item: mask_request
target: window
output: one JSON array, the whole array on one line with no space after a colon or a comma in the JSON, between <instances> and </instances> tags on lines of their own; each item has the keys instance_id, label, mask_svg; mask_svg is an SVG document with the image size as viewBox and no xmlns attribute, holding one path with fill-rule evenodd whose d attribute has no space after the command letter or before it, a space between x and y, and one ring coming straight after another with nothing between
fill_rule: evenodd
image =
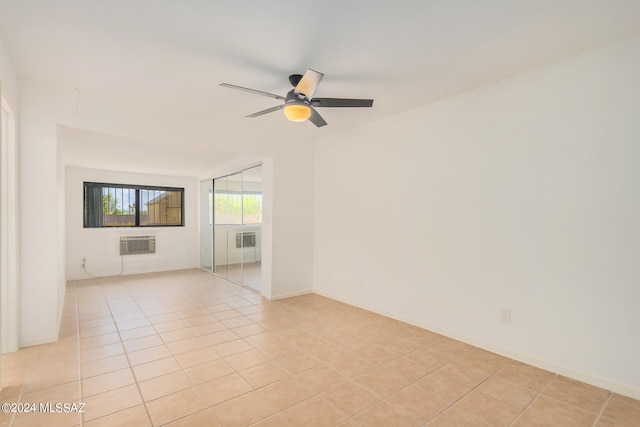
<instances>
[{"instance_id":1,"label":"window","mask_svg":"<svg viewBox=\"0 0 640 427\"><path fill-rule=\"evenodd\" d=\"M86 182L84 182L84 228L121 227L174 226L183 226L184 208L183 209L184 193L184 188L157 187Z\"/></svg>"}]
</instances>

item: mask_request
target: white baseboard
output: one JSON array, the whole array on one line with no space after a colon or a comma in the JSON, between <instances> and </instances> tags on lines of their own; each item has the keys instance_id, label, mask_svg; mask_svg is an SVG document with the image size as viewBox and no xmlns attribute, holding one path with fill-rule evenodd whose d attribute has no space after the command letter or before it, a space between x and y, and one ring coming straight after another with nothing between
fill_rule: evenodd
<instances>
[{"instance_id":1,"label":"white baseboard","mask_svg":"<svg viewBox=\"0 0 640 427\"><path fill-rule=\"evenodd\" d=\"M200 270L200 266L193 266L191 267L178 267L161 269L145 270L140 270L130 271L119 273L108 273L102 274L86 275L74 277L68 277L65 281L85 280L89 279L102 278L109 278L123 276L127 276L144 274L148 274L168 272L175 271L188 270L195 269Z\"/></svg>"},{"instance_id":2,"label":"white baseboard","mask_svg":"<svg viewBox=\"0 0 640 427\"><path fill-rule=\"evenodd\" d=\"M270 300L276 300L299 296L308 294L313 293L313 289L307 289L309 290L298 291L293 293L277 295L278 296L271 296Z\"/></svg>"},{"instance_id":3,"label":"white baseboard","mask_svg":"<svg viewBox=\"0 0 640 427\"><path fill-rule=\"evenodd\" d=\"M428 325L397 313L388 312L368 305L335 296L329 293L313 290L313 293L360 308L434 332L445 336L474 346L509 358L524 363L601 388L635 399L640 399L640 389L610 381L593 375L551 362L539 359L498 346L463 335L432 325Z\"/></svg>"}]
</instances>

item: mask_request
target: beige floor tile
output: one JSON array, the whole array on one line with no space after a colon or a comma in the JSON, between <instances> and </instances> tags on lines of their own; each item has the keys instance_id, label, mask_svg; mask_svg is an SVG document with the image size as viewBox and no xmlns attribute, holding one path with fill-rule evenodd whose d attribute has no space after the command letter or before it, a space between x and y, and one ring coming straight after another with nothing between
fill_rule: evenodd
<instances>
[{"instance_id":1,"label":"beige floor tile","mask_svg":"<svg viewBox=\"0 0 640 427\"><path fill-rule=\"evenodd\" d=\"M253 336L264 332L264 329L259 325L255 323L251 323L243 326L233 328L232 331L237 335L242 338Z\"/></svg>"},{"instance_id":2,"label":"beige floor tile","mask_svg":"<svg viewBox=\"0 0 640 427\"><path fill-rule=\"evenodd\" d=\"M466 415L461 413L453 408L451 408L427 424L428 427L491 427L490 425L476 419L468 418Z\"/></svg>"},{"instance_id":3,"label":"beige floor tile","mask_svg":"<svg viewBox=\"0 0 640 427\"><path fill-rule=\"evenodd\" d=\"M469 366L460 362L454 361L444 366L437 371L455 381L470 387L475 387L490 377L494 372L493 370Z\"/></svg>"},{"instance_id":4,"label":"beige floor tile","mask_svg":"<svg viewBox=\"0 0 640 427\"><path fill-rule=\"evenodd\" d=\"M341 384L324 391L321 395L324 399L348 417L355 415L378 402L378 398L358 384L352 381L346 381Z\"/></svg>"},{"instance_id":5,"label":"beige floor tile","mask_svg":"<svg viewBox=\"0 0 640 427\"><path fill-rule=\"evenodd\" d=\"M308 387L315 392L319 393L325 390L338 386L348 380L347 378L333 369L323 364L322 364L301 373L295 376L299 379Z\"/></svg>"},{"instance_id":6,"label":"beige floor tile","mask_svg":"<svg viewBox=\"0 0 640 427\"><path fill-rule=\"evenodd\" d=\"M353 379L358 384L378 398L382 399L398 391L409 384L411 382L405 378L398 372L394 370L386 369L385 367L381 367L365 373Z\"/></svg>"},{"instance_id":7,"label":"beige floor tile","mask_svg":"<svg viewBox=\"0 0 640 427\"><path fill-rule=\"evenodd\" d=\"M119 322L116 319L116 325L119 331L123 331L142 327L150 325L150 322L145 318L141 318Z\"/></svg>"},{"instance_id":8,"label":"beige floor tile","mask_svg":"<svg viewBox=\"0 0 640 427\"><path fill-rule=\"evenodd\" d=\"M531 403L538 394L539 393L525 386L498 376L495 376L479 386L478 391L503 401L521 410Z\"/></svg>"},{"instance_id":9,"label":"beige floor tile","mask_svg":"<svg viewBox=\"0 0 640 427\"><path fill-rule=\"evenodd\" d=\"M140 405L100 418L82 424L86 427L128 427L132 426L141 427L151 427L152 425L144 405Z\"/></svg>"},{"instance_id":10,"label":"beige floor tile","mask_svg":"<svg viewBox=\"0 0 640 427\"><path fill-rule=\"evenodd\" d=\"M75 381L65 384L63 384L27 393L23 392L20 398L20 402L25 403L42 403L53 402L55 403L76 402L80 400L80 381Z\"/></svg>"},{"instance_id":11,"label":"beige floor tile","mask_svg":"<svg viewBox=\"0 0 640 427\"><path fill-rule=\"evenodd\" d=\"M617 425L640 425L640 401L616 394L613 394L610 398L602 414L603 418L605 417L609 420Z\"/></svg>"},{"instance_id":12,"label":"beige floor tile","mask_svg":"<svg viewBox=\"0 0 640 427\"><path fill-rule=\"evenodd\" d=\"M163 345L136 351L127 353L127 356L131 365L135 366L166 358L172 356L171 352L170 352L166 346Z\"/></svg>"},{"instance_id":13,"label":"beige floor tile","mask_svg":"<svg viewBox=\"0 0 640 427\"><path fill-rule=\"evenodd\" d=\"M184 340L171 342L166 344L166 347L170 350L172 354L176 355L207 347L208 345L206 339L200 336L189 338Z\"/></svg>"},{"instance_id":14,"label":"beige floor tile","mask_svg":"<svg viewBox=\"0 0 640 427\"><path fill-rule=\"evenodd\" d=\"M273 361L238 372L255 390L259 388L285 378L290 374Z\"/></svg>"},{"instance_id":15,"label":"beige floor tile","mask_svg":"<svg viewBox=\"0 0 640 427\"><path fill-rule=\"evenodd\" d=\"M283 357L287 354L297 351L297 349L289 343L281 341L264 344L252 344L256 348L270 360L274 360L278 358Z\"/></svg>"},{"instance_id":16,"label":"beige floor tile","mask_svg":"<svg viewBox=\"0 0 640 427\"><path fill-rule=\"evenodd\" d=\"M87 378L93 376L130 367L126 355L123 354L93 361L84 363L81 364L81 372L82 378Z\"/></svg>"},{"instance_id":17,"label":"beige floor tile","mask_svg":"<svg viewBox=\"0 0 640 427\"><path fill-rule=\"evenodd\" d=\"M183 328L167 332L161 333L160 336L164 343L170 343L184 340L201 336L196 329L191 327L192 328Z\"/></svg>"},{"instance_id":18,"label":"beige floor tile","mask_svg":"<svg viewBox=\"0 0 640 427\"><path fill-rule=\"evenodd\" d=\"M83 398L85 405L85 411L83 418L85 422L96 419L142 404L142 400L139 393L136 385L130 385L124 387L108 391L91 397Z\"/></svg>"},{"instance_id":19,"label":"beige floor tile","mask_svg":"<svg viewBox=\"0 0 640 427\"><path fill-rule=\"evenodd\" d=\"M107 324L84 329L80 330L80 337L83 338L93 337L99 335L107 334L112 333L116 333L117 331L115 324L111 323L112 324Z\"/></svg>"},{"instance_id":20,"label":"beige floor tile","mask_svg":"<svg viewBox=\"0 0 640 427\"><path fill-rule=\"evenodd\" d=\"M490 370L494 372L507 365L510 364L511 360L505 357L487 351L479 348L474 348L459 358L458 361L474 367L480 368L484 370Z\"/></svg>"},{"instance_id":21,"label":"beige floor tile","mask_svg":"<svg viewBox=\"0 0 640 427\"><path fill-rule=\"evenodd\" d=\"M329 362L326 364L330 367L346 377L354 378L363 374L366 372L374 369L375 365L362 358L352 353Z\"/></svg>"},{"instance_id":22,"label":"beige floor tile","mask_svg":"<svg viewBox=\"0 0 640 427\"><path fill-rule=\"evenodd\" d=\"M239 371L246 369L268 362L268 359L261 353L257 350L253 349L244 352L225 357L224 359L234 370Z\"/></svg>"},{"instance_id":23,"label":"beige floor tile","mask_svg":"<svg viewBox=\"0 0 640 427\"><path fill-rule=\"evenodd\" d=\"M321 361L303 351L293 351L275 360L278 364L291 374L296 374L312 368L321 364Z\"/></svg>"},{"instance_id":24,"label":"beige floor tile","mask_svg":"<svg viewBox=\"0 0 640 427\"><path fill-rule=\"evenodd\" d=\"M442 373L435 372L422 378L415 383L422 388L434 398L448 404L452 404L461 398L471 390L471 388L463 384L454 381Z\"/></svg>"},{"instance_id":25,"label":"beige floor tile","mask_svg":"<svg viewBox=\"0 0 640 427\"><path fill-rule=\"evenodd\" d=\"M234 373L234 369L222 359L212 361L186 369L184 370L195 385L200 384Z\"/></svg>"},{"instance_id":26,"label":"beige floor tile","mask_svg":"<svg viewBox=\"0 0 640 427\"><path fill-rule=\"evenodd\" d=\"M186 322L191 326L203 325L209 323L213 322L217 322L217 321L211 314L207 314L203 311L201 312L205 314L188 318L185 317Z\"/></svg>"},{"instance_id":27,"label":"beige floor tile","mask_svg":"<svg viewBox=\"0 0 640 427\"><path fill-rule=\"evenodd\" d=\"M540 391L544 388L554 379L556 375L548 371L541 369L515 361L512 361L495 375L526 386L536 391Z\"/></svg>"},{"instance_id":28,"label":"beige floor tile","mask_svg":"<svg viewBox=\"0 0 640 427\"><path fill-rule=\"evenodd\" d=\"M80 339L80 349L85 350L90 348L102 346L116 343L120 342L120 335L117 333L111 333L109 334L99 335L87 338Z\"/></svg>"},{"instance_id":29,"label":"beige floor tile","mask_svg":"<svg viewBox=\"0 0 640 427\"><path fill-rule=\"evenodd\" d=\"M124 340L130 340L158 334L157 331L151 326L144 326L142 327L120 331L119 333L123 341Z\"/></svg>"},{"instance_id":30,"label":"beige floor tile","mask_svg":"<svg viewBox=\"0 0 640 427\"><path fill-rule=\"evenodd\" d=\"M237 317L244 316L236 310L234 309L224 311L220 311L212 313L215 319L219 321L226 320Z\"/></svg>"},{"instance_id":31,"label":"beige floor tile","mask_svg":"<svg viewBox=\"0 0 640 427\"><path fill-rule=\"evenodd\" d=\"M213 407L212 410L223 426L228 427L238 427L247 426L274 415L276 411L268 404L260 394L254 391L254 392L247 393Z\"/></svg>"},{"instance_id":32,"label":"beige floor tile","mask_svg":"<svg viewBox=\"0 0 640 427\"><path fill-rule=\"evenodd\" d=\"M390 362L400 357L400 354L392 350L377 344L373 344L355 352L356 355L363 358L372 363L379 366Z\"/></svg>"},{"instance_id":33,"label":"beige floor tile","mask_svg":"<svg viewBox=\"0 0 640 427\"><path fill-rule=\"evenodd\" d=\"M201 336L207 340L207 345L214 346L220 344L225 343L239 339L238 335L230 330L226 329L207 334Z\"/></svg>"},{"instance_id":34,"label":"beige floor tile","mask_svg":"<svg viewBox=\"0 0 640 427\"><path fill-rule=\"evenodd\" d=\"M174 321L179 320L183 320L179 313L171 311L169 311L165 313L160 313L152 315L147 314L147 318L152 325Z\"/></svg>"},{"instance_id":35,"label":"beige floor tile","mask_svg":"<svg viewBox=\"0 0 640 427\"><path fill-rule=\"evenodd\" d=\"M16 414L16 415L11 426L20 427L46 426L49 427L58 427L77 426L81 424L81 414L77 412L63 413L34 412L32 413L28 413Z\"/></svg>"},{"instance_id":36,"label":"beige floor tile","mask_svg":"<svg viewBox=\"0 0 640 427\"><path fill-rule=\"evenodd\" d=\"M436 399L428 392L416 384L412 384L386 398L386 402L392 404L394 409L415 419L424 424L434 418L448 407L450 403L443 403L441 399Z\"/></svg>"},{"instance_id":37,"label":"beige floor tile","mask_svg":"<svg viewBox=\"0 0 640 427\"><path fill-rule=\"evenodd\" d=\"M169 357L167 358L161 359L151 362L135 366L132 368L137 381L139 382L180 370L181 367L174 357Z\"/></svg>"},{"instance_id":38,"label":"beige floor tile","mask_svg":"<svg viewBox=\"0 0 640 427\"><path fill-rule=\"evenodd\" d=\"M399 427L416 427L421 425L421 423L413 418L397 410L390 404L386 402L381 402L354 417L353 420L357 425L371 427L386 427L390 426Z\"/></svg>"},{"instance_id":39,"label":"beige floor tile","mask_svg":"<svg viewBox=\"0 0 640 427\"><path fill-rule=\"evenodd\" d=\"M117 342L112 344L90 348L81 351L80 355L80 359L82 363L105 358L120 354L124 354L124 349L121 343Z\"/></svg>"},{"instance_id":40,"label":"beige floor tile","mask_svg":"<svg viewBox=\"0 0 640 427\"><path fill-rule=\"evenodd\" d=\"M166 396L185 389L191 388L193 385L188 376L182 371L177 371L171 373L155 377L151 379L139 382L138 385L144 401L147 402Z\"/></svg>"},{"instance_id":41,"label":"beige floor tile","mask_svg":"<svg viewBox=\"0 0 640 427\"><path fill-rule=\"evenodd\" d=\"M236 340L230 341L223 343L215 345L212 348L222 357L224 357L243 352L247 351L252 349L253 347L243 340L241 338Z\"/></svg>"},{"instance_id":42,"label":"beige floor tile","mask_svg":"<svg viewBox=\"0 0 640 427\"><path fill-rule=\"evenodd\" d=\"M405 358L422 366L430 372L434 371L451 362L452 358L447 354L428 347L420 348L405 355Z\"/></svg>"},{"instance_id":43,"label":"beige floor tile","mask_svg":"<svg viewBox=\"0 0 640 427\"><path fill-rule=\"evenodd\" d=\"M203 383L197 386L197 388L210 407L234 398L243 394L253 391L253 389L239 374L236 373Z\"/></svg>"},{"instance_id":44,"label":"beige floor tile","mask_svg":"<svg viewBox=\"0 0 640 427\"><path fill-rule=\"evenodd\" d=\"M609 391L558 375L544 391L543 394L574 405L591 412L600 413L608 399L610 395Z\"/></svg>"},{"instance_id":45,"label":"beige floor tile","mask_svg":"<svg viewBox=\"0 0 640 427\"><path fill-rule=\"evenodd\" d=\"M112 317L109 315L108 317L96 318L96 319L80 321L79 324L79 328L81 331L83 330L106 325L113 325L115 324Z\"/></svg>"},{"instance_id":46,"label":"beige floor tile","mask_svg":"<svg viewBox=\"0 0 640 427\"><path fill-rule=\"evenodd\" d=\"M284 427L291 426L281 415L277 414L276 415L266 418L252 425L251 427Z\"/></svg>"},{"instance_id":47,"label":"beige floor tile","mask_svg":"<svg viewBox=\"0 0 640 427\"><path fill-rule=\"evenodd\" d=\"M270 406L279 412L294 405L316 394L307 387L298 379L291 377L275 383L261 388L258 391Z\"/></svg>"},{"instance_id":48,"label":"beige floor tile","mask_svg":"<svg viewBox=\"0 0 640 427\"><path fill-rule=\"evenodd\" d=\"M228 329L221 323L216 321L217 322L211 322L203 324L197 325L191 328L193 330L200 335L205 335L210 334L215 332L224 331Z\"/></svg>"},{"instance_id":49,"label":"beige floor tile","mask_svg":"<svg viewBox=\"0 0 640 427\"><path fill-rule=\"evenodd\" d=\"M180 319L176 320L157 324L152 325L158 333L163 333L189 327L190 326L184 319Z\"/></svg>"},{"instance_id":50,"label":"beige floor tile","mask_svg":"<svg viewBox=\"0 0 640 427\"><path fill-rule=\"evenodd\" d=\"M77 364L68 365L60 367L50 366L52 367L47 368L46 364L36 369L32 368L25 380L23 393L27 393L48 388L59 385L81 380L80 379L80 375L79 368Z\"/></svg>"},{"instance_id":51,"label":"beige floor tile","mask_svg":"<svg viewBox=\"0 0 640 427\"><path fill-rule=\"evenodd\" d=\"M254 324L254 322L250 319L241 315L240 316L228 319L220 320L220 324L221 323L226 327L230 329L231 329Z\"/></svg>"},{"instance_id":52,"label":"beige floor tile","mask_svg":"<svg viewBox=\"0 0 640 427\"><path fill-rule=\"evenodd\" d=\"M527 427L531 426L536 427L556 426L571 427L589 427L593 425L597 415L572 405L541 394L519 417L513 425L515 427Z\"/></svg>"},{"instance_id":53,"label":"beige floor tile","mask_svg":"<svg viewBox=\"0 0 640 427\"><path fill-rule=\"evenodd\" d=\"M337 425L347 417L342 412L332 406L320 396L317 396L304 401L278 414L283 418L292 426L300 426L305 425L317 427L328 427Z\"/></svg>"},{"instance_id":54,"label":"beige floor tile","mask_svg":"<svg viewBox=\"0 0 640 427\"><path fill-rule=\"evenodd\" d=\"M82 393L83 397L86 397L101 393L135 383L135 379L130 368L123 369L91 377L82 380Z\"/></svg>"},{"instance_id":55,"label":"beige floor tile","mask_svg":"<svg viewBox=\"0 0 640 427\"><path fill-rule=\"evenodd\" d=\"M173 422L166 425L166 427L220 427L221 425L214 415L210 409L205 409L207 410L200 411L188 416Z\"/></svg>"},{"instance_id":56,"label":"beige floor tile","mask_svg":"<svg viewBox=\"0 0 640 427\"><path fill-rule=\"evenodd\" d=\"M162 340L159 335L151 335L149 336L123 341L123 345L126 352L131 352L148 348L164 344Z\"/></svg>"},{"instance_id":57,"label":"beige floor tile","mask_svg":"<svg viewBox=\"0 0 640 427\"><path fill-rule=\"evenodd\" d=\"M201 397L195 388L190 388L146 403L150 417L154 425L163 425L180 419L188 416L205 409L207 406L205 401Z\"/></svg>"},{"instance_id":58,"label":"beige floor tile","mask_svg":"<svg viewBox=\"0 0 640 427\"><path fill-rule=\"evenodd\" d=\"M205 347L176 355L175 358L178 362L184 369L188 368L209 362L220 359L220 357L213 349L209 347Z\"/></svg>"},{"instance_id":59,"label":"beige floor tile","mask_svg":"<svg viewBox=\"0 0 640 427\"><path fill-rule=\"evenodd\" d=\"M479 420L488 424L495 426L509 426L512 422L519 414L520 410L502 401L479 392L474 391L464 397L453 406L456 410L475 420Z\"/></svg>"}]
</instances>

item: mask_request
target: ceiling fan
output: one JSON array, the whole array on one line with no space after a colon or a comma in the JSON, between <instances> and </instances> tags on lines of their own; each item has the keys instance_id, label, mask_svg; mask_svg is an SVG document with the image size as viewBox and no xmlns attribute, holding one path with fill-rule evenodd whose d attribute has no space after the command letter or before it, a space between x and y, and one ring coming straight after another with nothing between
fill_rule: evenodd
<instances>
[{"instance_id":1,"label":"ceiling fan","mask_svg":"<svg viewBox=\"0 0 640 427\"><path fill-rule=\"evenodd\" d=\"M300 122L308 120L319 128L328 124L313 107L372 107L373 103L372 99L323 98L312 98L318 86L324 75L324 74L308 68L304 75L298 74L289 75L289 81L294 88L284 97L279 95L226 83L221 83L220 86L244 91L285 101L283 104L260 111L246 116L252 118L280 110L284 110L284 114L289 120Z\"/></svg>"}]
</instances>

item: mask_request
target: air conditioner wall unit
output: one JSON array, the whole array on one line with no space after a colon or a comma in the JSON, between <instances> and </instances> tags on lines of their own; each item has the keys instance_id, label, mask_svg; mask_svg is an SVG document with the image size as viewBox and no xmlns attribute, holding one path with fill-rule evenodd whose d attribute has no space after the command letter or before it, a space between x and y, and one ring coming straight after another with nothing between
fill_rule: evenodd
<instances>
[{"instance_id":1,"label":"air conditioner wall unit","mask_svg":"<svg viewBox=\"0 0 640 427\"><path fill-rule=\"evenodd\" d=\"M156 236L121 236L119 243L119 251L120 255L152 254L156 254Z\"/></svg>"}]
</instances>

